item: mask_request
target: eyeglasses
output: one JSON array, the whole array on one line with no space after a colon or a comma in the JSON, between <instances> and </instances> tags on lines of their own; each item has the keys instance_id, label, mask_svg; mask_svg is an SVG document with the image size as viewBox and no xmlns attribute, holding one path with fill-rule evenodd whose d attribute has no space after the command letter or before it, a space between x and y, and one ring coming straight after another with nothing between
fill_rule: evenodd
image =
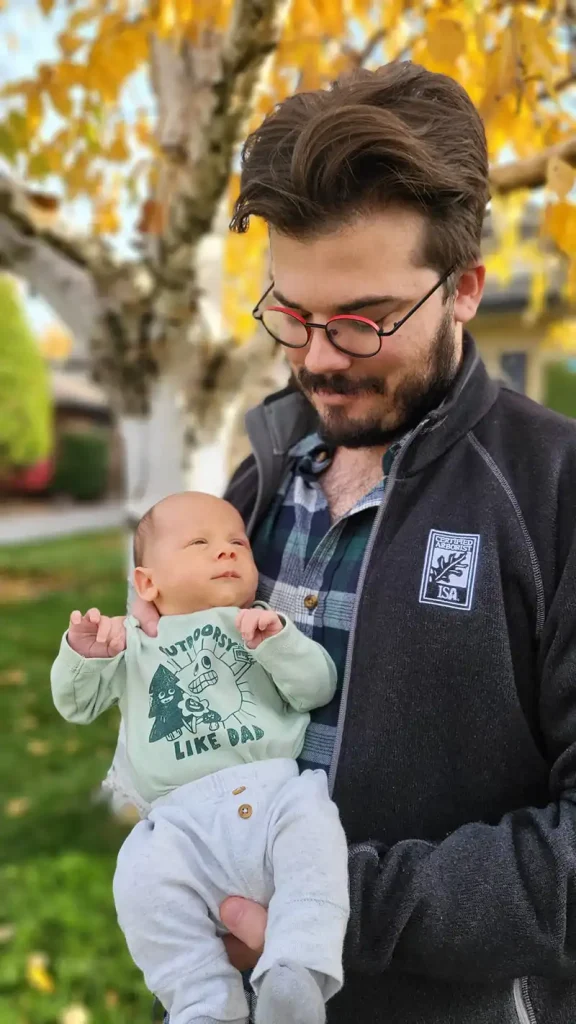
<instances>
[{"instance_id":1,"label":"eyeglasses","mask_svg":"<svg viewBox=\"0 0 576 1024\"><path fill-rule=\"evenodd\" d=\"M308 345L313 329L323 329L329 341L336 349L355 358L369 358L378 354L382 346L382 338L394 335L405 322L444 284L456 268L450 268L425 295L398 321L389 330L385 330L368 318L347 314L343 314L330 318L324 325L306 321L304 317L282 306L274 306L261 310L261 305L274 287L274 281L261 298L252 312L253 317L261 322L268 333L280 344L290 349L303 349Z\"/></svg>"}]
</instances>

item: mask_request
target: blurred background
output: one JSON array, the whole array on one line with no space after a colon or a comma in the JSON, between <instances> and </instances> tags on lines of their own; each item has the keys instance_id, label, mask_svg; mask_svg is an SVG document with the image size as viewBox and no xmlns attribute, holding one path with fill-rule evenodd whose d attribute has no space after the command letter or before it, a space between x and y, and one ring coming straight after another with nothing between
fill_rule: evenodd
<instances>
[{"instance_id":1,"label":"blurred background","mask_svg":"<svg viewBox=\"0 0 576 1024\"><path fill-rule=\"evenodd\" d=\"M264 225L253 223L247 235L227 237L227 220L238 186L238 142L276 102L295 90L321 87L352 68L408 58L458 78L470 92L486 123L492 167L492 195L483 233L489 285L473 330L492 375L571 417L576 414L576 0L257 0L0 0L0 407L0 1024L107 1024L150 1019L151 1005L116 927L110 889L116 851L131 823L114 815L100 796L99 785L112 757L118 722L112 712L87 730L62 723L51 706L48 672L71 609L95 603L113 615L125 606L126 538L136 517L165 494L190 486L220 493L229 474L247 450L241 422L246 409L285 381L285 367L268 337L257 334L250 312L267 281Z\"/></svg>"}]
</instances>

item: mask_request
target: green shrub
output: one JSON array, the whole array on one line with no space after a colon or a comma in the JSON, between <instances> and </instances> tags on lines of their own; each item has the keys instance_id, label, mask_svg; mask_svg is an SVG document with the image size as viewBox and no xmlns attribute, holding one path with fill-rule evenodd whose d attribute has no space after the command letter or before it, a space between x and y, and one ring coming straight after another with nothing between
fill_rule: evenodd
<instances>
[{"instance_id":1,"label":"green shrub","mask_svg":"<svg viewBox=\"0 0 576 1024\"><path fill-rule=\"evenodd\" d=\"M50 455L53 443L51 392L47 368L25 315L14 280L6 274L0 274L0 475L21 468L31 466Z\"/></svg>"},{"instance_id":2,"label":"green shrub","mask_svg":"<svg viewBox=\"0 0 576 1024\"><path fill-rule=\"evenodd\" d=\"M546 383L544 404L548 407L567 416L576 417L576 374L565 363L553 363L547 368L546 377Z\"/></svg>"},{"instance_id":3,"label":"green shrub","mask_svg":"<svg viewBox=\"0 0 576 1024\"><path fill-rule=\"evenodd\" d=\"M63 434L60 438L53 489L79 500L97 500L104 496L108 487L109 464L109 442L105 434L87 432Z\"/></svg>"}]
</instances>

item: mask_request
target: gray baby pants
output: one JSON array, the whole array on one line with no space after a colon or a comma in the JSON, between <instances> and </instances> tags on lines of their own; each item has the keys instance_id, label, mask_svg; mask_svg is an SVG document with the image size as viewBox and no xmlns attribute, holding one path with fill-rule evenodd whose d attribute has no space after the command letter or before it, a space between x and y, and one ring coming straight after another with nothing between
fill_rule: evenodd
<instances>
[{"instance_id":1,"label":"gray baby pants","mask_svg":"<svg viewBox=\"0 0 576 1024\"><path fill-rule=\"evenodd\" d=\"M274 759L225 769L184 786L156 802L146 819L137 824L120 851L113 885L118 919L133 959L143 972L147 986L170 1013L170 1024L192 1024L196 1021L245 1022L249 1013L241 976L229 963L222 940L225 931L219 921L219 905L231 894L246 897L266 906L269 912L264 951L251 980L256 994L263 975L277 961L293 961L326 977L324 996L329 999L342 985L342 950L349 912L347 845L336 807L329 797L325 772L305 771L301 776L293 759Z\"/></svg>"}]
</instances>

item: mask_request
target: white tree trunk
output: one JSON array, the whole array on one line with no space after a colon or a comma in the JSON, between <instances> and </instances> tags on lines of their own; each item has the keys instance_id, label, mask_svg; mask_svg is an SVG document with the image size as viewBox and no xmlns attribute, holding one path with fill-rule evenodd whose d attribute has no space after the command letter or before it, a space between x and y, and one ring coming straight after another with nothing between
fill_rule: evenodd
<instances>
[{"instance_id":1,"label":"white tree trunk","mask_svg":"<svg viewBox=\"0 0 576 1024\"><path fill-rule=\"evenodd\" d=\"M237 420L240 403L240 398L236 398L223 413L222 422L213 440L202 443L193 451L190 470L186 481L188 489L202 491L220 497L224 494L230 475L229 452L230 448L232 431L237 429Z\"/></svg>"},{"instance_id":2,"label":"white tree trunk","mask_svg":"<svg viewBox=\"0 0 576 1024\"><path fill-rule=\"evenodd\" d=\"M184 461L184 419L179 398L177 380L172 376L166 375L153 384L151 394L149 417L121 417L119 425L123 440L125 453L125 488L127 515L130 520L138 518L154 504L169 494L183 490L185 486Z\"/></svg>"}]
</instances>

